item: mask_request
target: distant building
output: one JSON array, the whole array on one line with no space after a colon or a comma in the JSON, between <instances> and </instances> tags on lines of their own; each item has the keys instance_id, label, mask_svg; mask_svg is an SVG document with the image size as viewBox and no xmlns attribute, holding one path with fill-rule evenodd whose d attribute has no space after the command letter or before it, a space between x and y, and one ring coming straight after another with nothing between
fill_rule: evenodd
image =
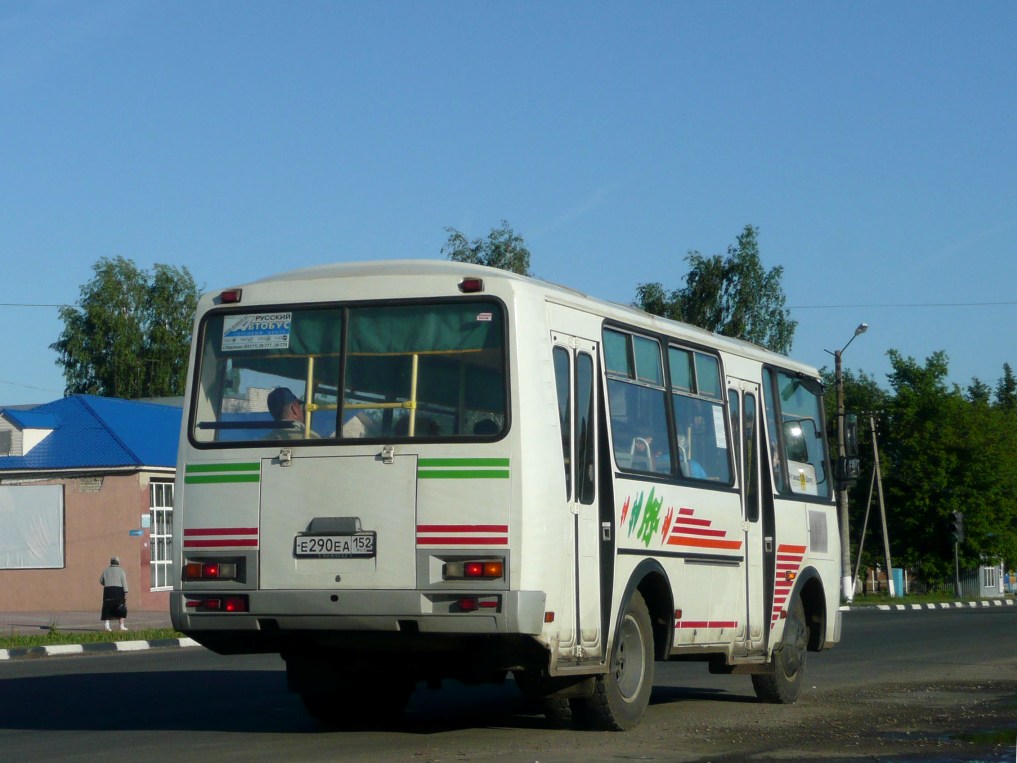
<instances>
[{"instance_id":1,"label":"distant building","mask_svg":"<svg viewBox=\"0 0 1017 763\"><path fill-rule=\"evenodd\" d=\"M115 554L129 576L128 608L150 610L167 609L171 584L173 483L182 412L179 405L130 401L86 395L75 395L27 409L23 407L0 408L0 611L95 610L97 619L102 591L97 578Z\"/></svg>"}]
</instances>

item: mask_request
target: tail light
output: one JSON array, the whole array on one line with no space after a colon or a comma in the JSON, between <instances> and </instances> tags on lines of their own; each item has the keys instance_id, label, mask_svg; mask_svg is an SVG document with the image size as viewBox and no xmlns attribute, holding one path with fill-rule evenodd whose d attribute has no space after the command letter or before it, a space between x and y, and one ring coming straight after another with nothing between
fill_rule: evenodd
<instances>
[{"instance_id":1,"label":"tail light","mask_svg":"<svg viewBox=\"0 0 1017 763\"><path fill-rule=\"evenodd\" d=\"M453 610L460 612L474 612L482 610L500 610L500 598L497 596L485 596L481 597L462 597L456 601Z\"/></svg>"},{"instance_id":2,"label":"tail light","mask_svg":"<svg viewBox=\"0 0 1017 763\"><path fill-rule=\"evenodd\" d=\"M238 565L236 561L205 560L207 561L188 561L183 565L182 579L186 581L227 580L238 580Z\"/></svg>"},{"instance_id":3,"label":"tail light","mask_svg":"<svg viewBox=\"0 0 1017 763\"><path fill-rule=\"evenodd\" d=\"M495 580L504 578L504 559L499 558L483 559L446 562L443 567L442 576L444 580Z\"/></svg>"},{"instance_id":4,"label":"tail light","mask_svg":"<svg viewBox=\"0 0 1017 763\"><path fill-rule=\"evenodd\" d=\"M186 607L197 612L215 612L240 613L249 611L249 600L246 595L239 596L215 597L187 597Z\"/></svg>"}]
</instances>

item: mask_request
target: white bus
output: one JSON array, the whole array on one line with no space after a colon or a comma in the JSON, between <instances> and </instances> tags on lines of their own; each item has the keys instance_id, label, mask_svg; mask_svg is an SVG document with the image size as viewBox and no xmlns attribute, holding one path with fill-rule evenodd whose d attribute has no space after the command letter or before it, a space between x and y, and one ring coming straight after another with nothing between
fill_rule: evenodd
<instances>
[{"instance_id":1,"label":"white bus","mask_svg":"<svg viewBox=\"0 0 1017 763\"><path fill-rule=\"evenodd\" d=\"M296 271L203 296L197 312L178 466L173 543L178 574L171 600L174 627L219 653L279 652L286 664L288 682L313 716L327 725L360 724L399 716L417 683L500 681L512 673L522 692L540 701L551 721L625 730L638 723L648 703L657 660L701 660L714 672L750 674L759 699L787 704L798 698L807 653L839 642L839 541L818 371L762 348L512 273L454 262L404 261L333 265Z\"/></svg>"}]
</instances>

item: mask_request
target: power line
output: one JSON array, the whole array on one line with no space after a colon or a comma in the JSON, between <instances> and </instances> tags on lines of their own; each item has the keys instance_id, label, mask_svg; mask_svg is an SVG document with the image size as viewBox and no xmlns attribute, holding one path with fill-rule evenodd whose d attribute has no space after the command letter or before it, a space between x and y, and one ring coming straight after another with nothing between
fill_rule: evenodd
<instances>
[{"instance_id":1,"label":"power line","mask_svg":"<svg viewBox=\"0 0 1017 763\"><path fill-rule=\"evenodd\" d=\"M1017 300L1010 301L986 302L927 303L906 303L892 304L888 303L862 304L818 305L792 305L787 309L816 309L865 308L936 308L959 307L1006 306L1017 305Z\"/></svg>"},{"instance_id":2,"label":"power line","mask_svg":"<svg viewBox=\"0 0 1017 763\"><path fill-rule=\"evenodd\" d=\"M49 304L27 303L0 303L0 307L30 307L53 308L58 308L67 307L70 305L60 304Z\"/></svg>"}]
</instances>

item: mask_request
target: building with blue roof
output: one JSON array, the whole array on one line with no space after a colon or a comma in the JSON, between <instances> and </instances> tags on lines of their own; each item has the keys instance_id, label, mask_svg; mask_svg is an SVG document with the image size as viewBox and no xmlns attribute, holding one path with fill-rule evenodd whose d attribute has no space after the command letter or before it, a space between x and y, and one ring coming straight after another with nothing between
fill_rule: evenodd
<instances>
[{"instance_id":1,"label":"building with blue roof","mask_svg":"<svg viewBox=\"0 0 1017 763\"><path fill-rule=\"evenodd\" d=\"M173 483L182 411L180 405L133 401L87 395L74 395L30 408L0 408L0 590L4 590L2 609L9 611L68 610L96 610L97 623L102 590L97 578L113 556L118 557L129 578L128 608L159 609L167 607L170 582Z\"/></svg>"}]
</instances>

